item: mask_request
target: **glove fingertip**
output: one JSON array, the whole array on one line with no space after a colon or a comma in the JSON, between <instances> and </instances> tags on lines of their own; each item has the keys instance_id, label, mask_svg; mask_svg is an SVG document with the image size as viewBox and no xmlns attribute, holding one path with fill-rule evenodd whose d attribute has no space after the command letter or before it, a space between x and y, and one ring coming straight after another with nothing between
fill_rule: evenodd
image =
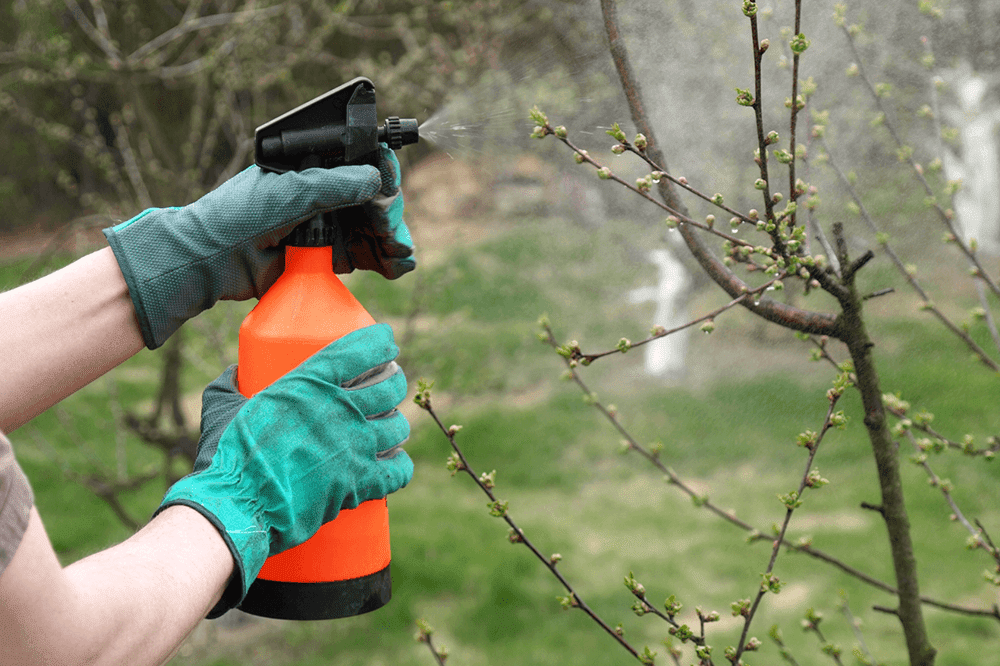
<instances>
[{"instance_id":1,"label":"glove fingertip","mask_svg":"<svg viewBox=\"0 0 1000 666\"><path fill-rule=\"evenodd\" d=\"M392 462L398 469L402 477L401 481L396 490L405 488L413 478L415 471L415 466L412 460L406 451L400 451L397 455L393 457Z\"/></svg>"},{"instance_id":2,"label":"glove fingertip","mask_svg":"<svg viewBox=\"0 0 1000 666\"><path fill-rule=\"evenodd\" d=\"M379 170L382 178L381 189L383 195L390 196L395 193L399 189L401 182L401 170L398 158L394 151L390 149L386 143L381 143L381 153L379 163Z\"/></svg>"}]
</instances>

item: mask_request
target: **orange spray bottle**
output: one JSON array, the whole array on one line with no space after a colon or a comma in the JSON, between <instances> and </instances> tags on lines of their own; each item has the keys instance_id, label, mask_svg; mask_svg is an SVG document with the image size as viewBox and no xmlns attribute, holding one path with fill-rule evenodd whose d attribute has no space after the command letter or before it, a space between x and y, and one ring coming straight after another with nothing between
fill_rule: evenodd
<instances>
[{"instance_id":1,"label":"orange spray bottle","mask_svg":"<svg viewBox=\"0 0 1000 666\"><path fill-rule=\"evenodd\" d=\"M364 212L355 207L318 215L298 226L285 241L285 270L244 321L240 329L237 374L240 393L249 397L268 386L327 344L355 330L376 322L334 273L332 254L338 225L365 224ZM366 501L353 510L344 510L303 544L267 559L239 608L246 613L281 619L312 620L354 616L382 607L391 599L389 524L386 499ZM388 118L382 127L376 123L374 85L367 79L357 78L256 129L256 162L260 167L277 173L314 167L330 168L347 164L376 164L380 140L395 149L418 140L416 120Z\"/></svg>"}]
</instances>

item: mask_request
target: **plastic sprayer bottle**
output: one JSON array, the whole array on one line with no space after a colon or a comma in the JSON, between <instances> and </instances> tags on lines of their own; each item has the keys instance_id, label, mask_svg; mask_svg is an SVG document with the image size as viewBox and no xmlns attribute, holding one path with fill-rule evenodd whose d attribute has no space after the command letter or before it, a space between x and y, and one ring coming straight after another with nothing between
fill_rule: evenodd
<instances>
[{"instance_id":1,"label":"plastic sprayer bottle","mask_svg":"<svg viewBox=\"0 0 1000 666\"><path fill-rule=\"evenodd\" d=\"M268 558L240 607L244 612L285 619L322 619L355 615L379 608L391 598L389 526L386 499L366 501L353 510L342 510L335 520L323 526L310 540L281 554ZM376 322L333 272L330 245L310 246L298 229L285 248L285 271L244 320L239 333L238 381L240 392L249 397L262 390L330 342Z\"/></svg>"},{"instance_id":2,"label":"plastic sprayer bottle","mask_svg":"<svg viewBox=\"0 0 1000 666\"><path fill-rule=\"evenodd\" d=\"M262 390L329 343L375 321L334 273L332 253L337 227L368 223L363 210L355 207L318 215L298 226L285 241L285 271L262 298L240 327L237 381L242 394L249 397ZM341 510L337 518L326 524L307 542L267 559L239 608L259 616L297 620L331 619L361 614L384 606L391 597L389 523L386 499L366 501L353 510ZM374 85L361 76L257 128L255 139L255 161L262 169L278 173L309 168L331 168L351 164L376 164L381 141L393 149L418 141L417 121L390 117L380 126L377 122Z\"/></svg>"}]
</instances>

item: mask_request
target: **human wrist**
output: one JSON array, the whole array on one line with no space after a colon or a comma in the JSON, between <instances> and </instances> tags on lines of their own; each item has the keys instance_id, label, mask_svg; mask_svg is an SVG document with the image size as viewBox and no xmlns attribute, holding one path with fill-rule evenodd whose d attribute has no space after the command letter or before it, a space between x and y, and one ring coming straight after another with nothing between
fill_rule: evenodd
<instances>
[{"instance_id":1,"label":"human wrist","mask_svg":"<svg viewBox=\"0 0 1000 666\"><path fill-rule=\"evenodd\" d=\"M208 480L200 476L196 487L189 476L177 482L168 491L156 513L154 518L173 508L182 507L195 511L213 527L229 551L233 562L232 573L219 601L207 616L210 620L218 617L239 604L269 555L270 546L267 529L262 525L252 501L244 501L238 490L227 489L219 484L204 484Z\"/></svg>"}]
</instances>

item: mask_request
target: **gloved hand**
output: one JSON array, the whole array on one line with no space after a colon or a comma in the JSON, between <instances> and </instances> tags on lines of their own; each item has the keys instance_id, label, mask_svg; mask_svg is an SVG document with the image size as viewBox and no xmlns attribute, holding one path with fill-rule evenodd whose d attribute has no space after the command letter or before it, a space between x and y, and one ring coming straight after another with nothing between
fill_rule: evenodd
<instances>
[{"instance_id":1,"label":"gloved hand","mask_svg":"<svg viewBox=\"0 0 1000 666\"><path fill-rule=\"evenodd\" d=\"M355 268L374 270L392 280L415 268L411 236L403 220L403 198L399 192L400 170L395 154L382 143L378 169L365 165L274 174L252 166L192 204L182 208L148 209L127 221L103 230L125 278L146 346L155 350L188 319L213 306L219 300L242 300L263 295L284 270L284 252L278 243L300 223L321 212L361 205L371 225L339 230L339 242L334 248L334 265L337 272L349 272Z\"/></svg>"},{"instance_id":2,"label":"gloved hand","mask_svg":"<svg viewBox=\"0 0 1000 666\"><path fill-rule=\"evenodd\" d=\"M209 618L217 617L240 603L268 557L307 541L322 525L334 519L342 508L354 508L364 501L381 498L407 485L413 474L413 462L401 447L411 432L407 419L394 408L406 397L406 379L394 360L399 352L388 324L378 324L355 331L325 347L280 379L248 400L237 390L236 366L230 366L203 394L201 436L194 471L169 488L157 513L172 505L186 505L200 512L217 528L232 552L236 565L233 577Z\"/></svg>"}]
</instances>

